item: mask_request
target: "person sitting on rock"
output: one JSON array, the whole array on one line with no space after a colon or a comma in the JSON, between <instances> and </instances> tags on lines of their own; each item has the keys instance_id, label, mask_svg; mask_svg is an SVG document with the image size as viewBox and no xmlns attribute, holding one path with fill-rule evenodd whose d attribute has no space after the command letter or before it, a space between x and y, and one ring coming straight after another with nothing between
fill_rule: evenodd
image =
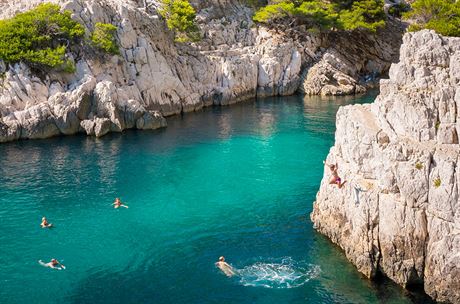
<instances>
[{"instance_id":1,"label":"person sitting on rock","mask_svg":"<svg viewBox=\"0 0 460 304\"><path fill-rule=\"evenodd\" d=\"M331 172L332 175L330 179L329 184L336 184L340 190L345 183L347 182L345 181L342 182L342 181L338 174L337 169L338 171L338 166L336 162L336 164L328 165L324 160L323 163L330 168Z\"/></svg>"},{"instance_id":2,"label":"person sitting on rock","mask_svg":"<svg viewBox=\"0 0 460 304\"><path fill-rule=\"evenodd\" d=\"M42 218L41 227L44 228L48 228L52 227L52 224L47 221L46 217L44 217Z\"/></svg>"},{"instance_id":3,"label":"person sitting on rock","mask_svg":"<svg viewBox=\"0 0 460 304\"><path fill-rule=\"evenodd\" d=\"M129 208L128 206L123 204L119 198L116 198L114 202L111 204L114 205L115 210L116 209L120 207Z\"/></svg>"}]
</instances>

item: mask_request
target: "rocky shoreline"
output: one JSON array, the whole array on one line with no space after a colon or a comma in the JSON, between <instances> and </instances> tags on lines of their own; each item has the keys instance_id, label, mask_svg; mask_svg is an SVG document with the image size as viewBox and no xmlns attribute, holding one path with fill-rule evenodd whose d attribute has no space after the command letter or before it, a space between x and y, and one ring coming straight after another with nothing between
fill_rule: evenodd
<instances>
[{"instance_id":1,"label":"rocky shoreline","mask_svg":"<svg viewBox=\"0 0 460 304\"><path fill-rule=\"evenodd\" d=\"M84 133L101 137L109 132L119 132L129 128L152 129L166 126L166 116L193 111L212 105L225 105L256 97L290 95L299 90L309 94L336 95L354 94L365 91L367 86L372 87L374 78L386 73L392 61L396 60L403 28L399 25L390 26L378 35L358 34L346 37L311 35L303 29L284 31L257 26L251 19L253 10L236 1L191 1L198 11L197 18L203 38L199 43L185 44L176 43L158 15L154 1L88 0L55 0L46 2L59 3L63 9L72 11L72 17L90 31L96 22L110 23L118 26L117 36L121 55L99 57L81 53L69 55L76 65L76 74L51 73L39 76L22 63L7 67L0 63L0 142ZM8 18L19 12L29 10L45 0L17 1L3 0L0 4L0 18Z\"/></svg>"},{"instance_id":2,"label":"rocky shoreline","mask_svg":"<svg viewBox=\"0 0 460 304\"><path fill-rule=\"evenodd\" d=\"M381 273L402 286L409 288L414 285L423 286L426 293L436 301L451 303L460 303L460 219L459 188L460 178L458 166L460 154L458 136L460 129L460 38L445 38L432 31L425 30L420 32L405 34L401 51L400 62L391 66L389 80L381 80L380 94L373 104L347 106L340 109L337 115L335 143L327 158L327 163L337 163L340 177L348 183L341 189L329 184L330 172L326 167L311 217L315 228L341 247L350 261L366 276L372 278Z\"/></svg>"}]
</instances>

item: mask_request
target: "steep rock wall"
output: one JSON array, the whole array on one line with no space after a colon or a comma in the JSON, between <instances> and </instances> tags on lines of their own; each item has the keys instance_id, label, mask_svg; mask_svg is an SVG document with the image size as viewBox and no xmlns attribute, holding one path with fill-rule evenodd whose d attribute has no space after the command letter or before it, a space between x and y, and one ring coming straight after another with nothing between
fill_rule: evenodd
<instances>
[{"instance_id":1,"label":"steep rock wall","mask_svg":"<svg viewBox=\"0 0 460 304\"><path fill-rule=\"evenodd\" d=\"M244 5L244 1L222 0L190 1L198 10L197 19L203 38L199 43L186 44L174 43L173 36L157 13L158 0L0 0L0 18L8 18L19 12L28 10L43 2L54 2L73 13L73 18L83 24L89 33L97 22L112 23L118 27L117 36L121 55L100 57L80 51L72 55L77 69L75 74L50 73L39 77L23 64L8 67L0 63L0 142L31 138L44 138L62 134L67 135L80 132L98 136L131 128L150 129L166 126L165 117L183 112L194 111L206 106L231 104L253 97L293 94L300 86L309 94L350 94L362 92L365 86L360 79L369 73L385 71L397 53L401 28L373 36L359 34L345 37L337 36L310 35L304 28L281 31L255 25L252 20L252 10Z\"/></svg>"},{"instance_id":2,"label":"steep rock wall","mask_svg":"<svg viewBox=\"0 0 460 304\"><path fill-rule=\"evenodd\" d=\"M81 22L89 32L97 21L118 25L117 37L121 48L120 56L97 58L83 55L75 58L77 70L75 75L49 74L41 78L37 77L24 65L18 64L8 69L3 67L4 76L0 85L0 142L24 138L43 138L61 134L71 134L83 131L92 135L101 136L110 131L120 131L127 128L154 128L166 125L163 116L196 110L212 104L228 104L256 96L292 94L299 86L301 62L306 60L292 40L253 26L249 9L240 5L231 5L227 16L220 17L216 10L232 3L222 1L211 7L202 9L198 17L204 36L203 42L196 45L175 44L171 33L165 29L163 21L159 19L154 6L146 7L135 1L106 0L72 1L54 1L73 13L73 18ZM2 3L2 18L10 16L17 12L29 9L43 1L34 0L30 1L7 1ZM313 48L320 43L310 40Z\"/></svg>"},{"instance_id":3,"label":"steep rock wall","mask_svg":"<svg viewBox=\"0 0 460 304\"><path fill-rule=\"evenodd\" d=\"M460 304L460 232L459 171L460 93L460 38L447 38L426 30L415 33L409 33L404 36L399 63L391 66L388 80L380 80L381 92L373 104L347 106L340 109L337 114L337 129L334 144L327 158L327 163L337 163L339 175L346 182L342 189L330 184L330 170L326 167L311 217L316 229L341 247L360 271L369 277L374 277L379 271L402 286L423 285L426 293L436 300Z\"/></svg>"}]
</instances>

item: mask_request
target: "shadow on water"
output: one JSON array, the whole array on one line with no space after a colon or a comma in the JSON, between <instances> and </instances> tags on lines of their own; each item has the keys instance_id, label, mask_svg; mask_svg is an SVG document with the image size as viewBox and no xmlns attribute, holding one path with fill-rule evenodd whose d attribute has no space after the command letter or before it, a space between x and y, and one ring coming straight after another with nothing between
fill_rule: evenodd
<instances>
[{"instance_id":1,"label":"shadow on water","mask_svg":"<svg viewBox=\"0 0 460 304\"><path fill-rule=\"evenodd\" d=\"M360 279L372 292L379 303L386 304L391 303L395 304L400 303L407 303L407 300L411 303L416 304L433 304L437 303L426 294L422 288L408 290L403 288L380 273L375 279L370 280L362 274L358 272L354 265L348 261L341 248L332 242L325 236L313 230L314 238L316 242L315 254L318 258L317 261L320 266L326 270L327 274L320 278L321 284L329 288L333 285L339 294L346 295L345 298L349 300L353 299L352 303L366 303L365 299L358 297L350 287L349 277L346 275L353 271ZM310 226L312 224L309 220ZM404 301L401 299L407 299Z\"/></svg>"}]
</instances>

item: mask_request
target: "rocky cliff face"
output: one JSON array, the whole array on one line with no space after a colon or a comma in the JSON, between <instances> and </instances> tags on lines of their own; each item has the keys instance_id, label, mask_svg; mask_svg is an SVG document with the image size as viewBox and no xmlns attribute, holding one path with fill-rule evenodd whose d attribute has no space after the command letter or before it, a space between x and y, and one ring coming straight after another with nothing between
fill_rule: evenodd
<instances>
[{"instance_id":1,"label":"rocky cliff face","mask_svg":"<svg viewBox=\"0 0 460 304\"><path fill-rule=\"evenodd\" d=\"M151 129L166 125L165 116L196 110L212 104L229 104L255 96L292 94L298 88L303 52L293 40L254 26L251 20L251 11L247 8L229 1L204 1L199 3L200 9L198 17L204 37L202 42L195 45L175 44L172 36L156 13L155 4L148 1L88 0L72 0L68 1L54 1L73 13L73 17L91 31L96 22L112 23L118 26L117 36L121 51L121 56L98 58L83 55L75 58L77 69L75 75L64 75L50 74L43 78L36 77L26 66L19 64L7 70L0 86L0 142L24 138L43 138L61 134L71 134L83 131L91 135L101 136L110 131L120 131L127 128ZM2 4L2 17L10 16L17 12L29 9L43 1L7 1ZM315 49L320 42L310 39L311 48Z\"/></svg>"},{"instance_id":2,"label":"rocky cliff face","mask_svg":"<svg viewBox=\"0 0 460 304\"><path fill-rule=\"evenodd\" d=\"M339 175L346 182L342 189L330 184L330 170L326 167L311 217L316 229L344 249L347 256L361 272L373 278L379 271L402 286L423 285L426 293L436 300L460 304L460 205L459 198L460 170L459 166L460 98L460 38L445 38L431 31L405 34L401 50L400 62L391 66L388 80L380 80L381 92L373 104L348 106L340 109L337 115L337 128L335 142L327 158L327 163L337 163Z\"/></svg>"},{"instance_id":3,"label":"rocky cliff face","mask_svg":"<svg viewBox=\"0 0 460 304\"><path fill-rule=\"evenodd\" d=\"M175 44L172 36L157 13L157 2L149 0L45 0L57 3L73 13L73 18L83 24L89 32L97 22L112 23L118 27L117 36L120 47L120 55L102 58L85 54L72 54L77 70L73 76L53 73L39 77L22 64L8 67L0 63L0 143L23 138L44 138L57 135L84 132L90 135L102 136L108 132L119 132L127 128L150 129L166 126L165 116L192 111L211 105L225 105L258 96L285 95L293 94L301 84L304 91L310 94L349 94L364 90L360 77L365 74L379 74L385 71L397 52L399 32L391 31L394 36L383 33L371 43L349 48L350 40L346 38L341 45L326 37L308 35L305 31L289 33L256 26L252 20L252 11L237 0L223 0L191 1L198 11L197 19L204 38L197 44ZM15 13L31 9L44 0L0 0L0 18L12 17ZM358 54L354 56L343 55L352 53ZM359 51L364 47L368 52Z\"/></svg>"}]
</instances>

